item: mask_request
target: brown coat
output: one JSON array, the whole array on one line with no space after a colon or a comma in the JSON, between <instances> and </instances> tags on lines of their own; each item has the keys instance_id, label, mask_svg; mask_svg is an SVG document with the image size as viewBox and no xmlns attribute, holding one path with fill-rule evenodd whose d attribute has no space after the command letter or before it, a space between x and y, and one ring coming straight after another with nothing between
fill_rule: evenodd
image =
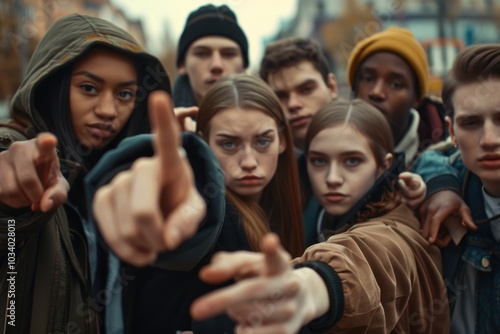
<instances>
[{"instance_id":1,"label":"brown coat","mask_svg":"<svg viewBox=\"0 0 500 334\"><path fill-rule=\"evenodd\" d=\"M441 254L438 248L430 245L421 235L419 222L411 210L404 205L400 205L388 214L354 226L344 233L333 236L326 241L309 247L301 258L294 259L294 263L306 261L321 261L329 264L338 274L342 282L344 298L344 309L342 317L329 332L342 333L449 333L449 311L445 285L442 278Z\"/></svg>"}]
</instances>

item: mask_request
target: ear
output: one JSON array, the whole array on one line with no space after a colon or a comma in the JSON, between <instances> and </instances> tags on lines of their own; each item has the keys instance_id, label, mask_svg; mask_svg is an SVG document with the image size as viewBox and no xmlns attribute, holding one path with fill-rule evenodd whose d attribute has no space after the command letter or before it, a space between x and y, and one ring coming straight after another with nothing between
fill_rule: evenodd
<instances>
[{"instance_id":1,"label":"ear","mask_svg":"<svg viewBox=\"0 0 500 334\"><path fill-rule=\"evenodd\" d=\"M455 147L459 147L458 146L456 138L453 127L453 122L450 116L446 116L445 118L445 122L449 132L450 138Z\"/></svg>"},{"instance_id":2,"label":"ear","mask_svg":"<svg viewBox=\"0 0 500 334\"><path fill-rule=\"evenodd\" d=\"M379 168L377 175L377 178L381 176L384 172L388 170L392 164L394 160L394 158L392 154L388 152L384 158L383 163Z\"/></svg>"},{"instance_id":3,"label":"ear","mask_svg":"<svg viewBox=\"0 0 500 334\"><path fill-rule=\"evenodd\" d=\"M330 73L328 74L327 85L330 90L331 96L332 98L336 98L338 95L338 87L336 79L333 73Z\"/></svg>"},{"instance_id":4,"label":"ear","mask_svg":"<svg viewBox=\"0 0 500 334\"><path fill-rule=\"evenodd\" d=\"M285 150L287 146L285 137L283 133L280 133L279 138L279 154L282 154Z\"/></svg>"}]
</instances>

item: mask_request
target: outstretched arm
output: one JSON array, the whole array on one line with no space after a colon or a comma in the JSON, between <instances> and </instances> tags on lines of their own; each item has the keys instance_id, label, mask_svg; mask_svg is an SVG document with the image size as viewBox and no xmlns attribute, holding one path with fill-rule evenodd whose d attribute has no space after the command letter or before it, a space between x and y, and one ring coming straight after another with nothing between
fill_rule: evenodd
<instances>
[{"instance_id":1,"label":"outstretched arm","mask_svg":"<svg viewBox=\"0 0 500 334\"><path fill-rule=\"evenodd\" d=\"M215 291L200 298L193 303L191 310L193 318L200 320L206 319L225 312L238 323L237 332L266 333L296 333L304 325L319 317L327 311L329 307L328 291L323 280L313 269L305 267L294 270L290 263L290 256L282 247L277 236L273 234L267 234L263 239L261 248L262 253L239 252L231 253L219 253L213 259L212 263L200 272L200 276L204 281L212 283L222 282L231 278L252 277L240 281L232 286Z\"/></svg>"},{"instance_id":2,"label":"outstretched arm","mask_svg":"<svg viewBox=\"0 0 500 334\"><path fill-rule=\"evenodd\" d=\"M13 208L18 208L30 206L34 212L39 209L44 213L66 202L69 185L60 172L60 167L59 160L56 153L57 139L53 134L47 133L41 133L35 139L24 141L17 141L12 144L9 149L0 153L0 202L1 202Z\"/></svg>"}]
</instances>

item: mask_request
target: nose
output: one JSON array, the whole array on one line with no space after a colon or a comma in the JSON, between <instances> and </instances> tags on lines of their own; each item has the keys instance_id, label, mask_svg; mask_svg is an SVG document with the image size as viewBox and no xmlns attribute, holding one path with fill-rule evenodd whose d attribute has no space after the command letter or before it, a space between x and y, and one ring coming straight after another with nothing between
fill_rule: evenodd
<instances>
[{"instance_id":1,"label":"nose","mask_svg":"<svg viewBox=\"0 0 500 334\"><path fill-rule=\"evenodd\" d=\"M486 121L484 125L483 132L481 137L480 142L481 147L486 148L495 148L499 146L500 144L500 126L494 124L493 121Z\"/></svg>"},{"instance_id":2,"label":"nose","mask_svg":"<svg viewBox=\"0 0 500 334\"><path fill-rule=\"evenodd\" d=\"M213 52L211 61L210 66L210 70L212 74L222 74L223 72L223 67L221 54L218 52Z\"/></svg>"},{"instance_id":3,"label":"nose","mask_svg":"<svg viewBox=\"0 0 500 334\"><path fill-rule=\"evenodd\" d=\"M104 91L101 95L95 108L95 114L101 118L109 120L114 119L117 115L117 109L115 103L115 98L113 92L109 91Z\"/></svg>"},{"instance_id":4,"label":"nose","mask_svg":"<svg viewBox=\"0 0 500 334\"><path fill-rule=\"evenodd\" d=\"M343 176L341 175L341 171L339 167L334 163L331 163L329 168L328 173L326 176L326 180L327 186L332 187L336 187L340 186L343 182Z\"/></svg>"},{"instance_id":5,"label":"nose","mask_svg":"<svg viewBox=\"0 0 500 334\"><path fill-rule=\"evenodd\" d=\"M298 111L302 108L302 104L300 100L295 92L293 92L289 95L286 106L288 111L288 112L292 114Z\"/></svg>"},{"instance_id":6,"label":"nose","mask_svg":"<svg viewBox=\"0 0 500 334\"><path fill-rule=\"evenodd\" d=\"M240 165L242 169L243 170L247 172L251 171L256 169L258 165L257 158L253 149L249 147L246 147L244 151L241 160Z\"/></svg>"},{"instance_id":7,"label":"nose","mask_svg":"<svg viewBox=\"0 0 500 334\"><path fill-rule=\"evenodd\" d=\"M386 99L386 95L384 87L384 83L383 80L379 79L374 82L369 92L369 98L375 101L381 101Z\"/></svg>"}]
</instances>

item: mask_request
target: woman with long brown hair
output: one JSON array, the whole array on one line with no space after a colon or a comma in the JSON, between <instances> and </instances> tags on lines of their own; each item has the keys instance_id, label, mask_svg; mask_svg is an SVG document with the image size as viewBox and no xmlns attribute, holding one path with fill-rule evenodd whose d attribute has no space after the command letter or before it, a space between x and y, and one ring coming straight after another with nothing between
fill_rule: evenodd
<instances>
[{"instance_id":1,"label":"woman with long brown hair","mask_svg":"<svg viewBox=\"0 0 500 334\"><path fill-rule=\"evenodd\" d=\"M262 80L245 74L224 78L218 81L202 101L197 120L197 131L212 149L225 175L226 181L226 197L240 215L240 221L251 249L259 250L260 241L266 232L273 231L280 235L287 250L295 256L301 255L304 248L301 213L300 188L293 148L293 142L290 129L278 99L272 91Z\"/></svg>"}]
</instances>

